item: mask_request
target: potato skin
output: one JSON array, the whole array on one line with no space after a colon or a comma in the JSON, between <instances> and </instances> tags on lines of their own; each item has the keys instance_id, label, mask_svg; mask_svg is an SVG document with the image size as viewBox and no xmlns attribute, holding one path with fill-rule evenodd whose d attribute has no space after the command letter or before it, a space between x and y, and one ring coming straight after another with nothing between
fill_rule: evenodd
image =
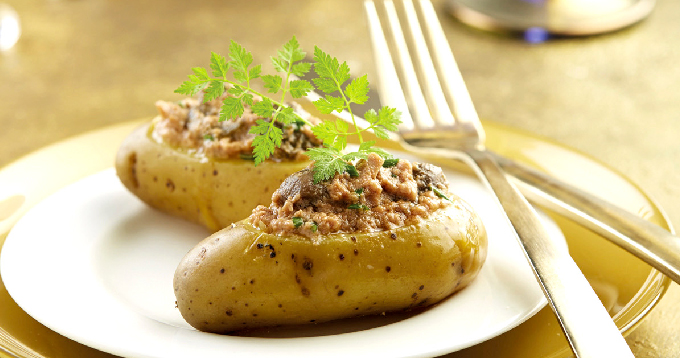
<instances>
[{"instance_id":1,"label":"potato skin","mask_svg":"<svg viewBox=\"0 0 680 358\"><path fill-rule=\"evenodd\" d=\"M247 328L329 321L334 319L393 311L434 304L466 286L476 277L486 257L488 236L479 218L459 198L455 204L437 212L429 219L418 224L387 231L349 234L341 233L311 238L296 235L278 236L265 233L243 220L203 240L184 257L175 272L174 287L178 307L185 320L198 330L217 333L226 333Z\"/></svg>"},{"instance_id":2,"label":"potato skin","mask_svg":"<svg viewBox=\"0 0 680 358\"><path fill-rule=\"evenodd\" d=\"M271 195L289 175L307 166L310 161L282 162L265 162L255 167L251 161L239 159L225 160L214 160L200 157L176 149L151 139L152 122L135 129L123 142L117 154L115 166L118 177L128 190L149 205L164 212L204 225L213 232L249 216L253 208L260 204L265 205L271 202Z\"/></svg>"}]
</instances>

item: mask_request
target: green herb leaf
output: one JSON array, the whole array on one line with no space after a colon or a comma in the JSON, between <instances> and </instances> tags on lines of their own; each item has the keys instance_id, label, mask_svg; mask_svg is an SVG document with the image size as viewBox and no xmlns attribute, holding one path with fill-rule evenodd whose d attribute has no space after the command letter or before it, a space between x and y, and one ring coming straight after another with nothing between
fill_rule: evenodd
<instances>
[{"instance_id":1,"label":"green herb leaf","mask_svg":"<svg viewBox=\"0 0 680 358\"><path fill-rule=\"evenodd\" d=\"M439 197L445 199L449 201L453 201L448 197L442 192L434 186L432 185L430 185L430 189Z\"/></svg>"},{"instance_id":2,"label":"green herb leaf","mask_svg":"<svg viewBox=\"0 0 680 358\"><path fill-rule=\"evenodd\" d=\"M260 77L261 75L261 65L256 65L258 66L255 66L249 70L248 71L248 80L252 80Z\"/></svg>"},{"instance_id":3,"label":"green herb leaf","mask_svg":"<svg viewBox=\"0 0 680 358\"><path fill-rule=\"evenodd\" d=\"M349 164L347 164L345 170L350 176L350 177L355 178L359 177L359 173L357 169L353 165Z\"/></svg>"},{"instance_id":4,"label":"green herb leaf","mask_svg":"<svg viewBox=\"0 0 680 358\"><path fill-rule=\"evenodd\" d=\"M302 60L305 56L305 52L302 51L298 42L294 35L291 40L290 40L284 45L282 50L278 52L279 57L289 63L296 62Z\"/></svg>"},{"instance_id":5,"label":"green herb leaf","mask_svg":"<svg viewBox=\"0 0 680 358\"><path fill-rule=\"evenodd\" d=\"M227 64L237 70L234 73L234 77L244 82L247 80L248 72L248 68L252 63L253 59L252 54L248 51L242 46L236 42L232 40L229 49L229 56L232 60Z\"/></svg>"},{"instance_id":6,"label":"green herb leaf","mask_svg":"<svg viewBox=\"0 0 680 358\"><path fill-rule=\"evenodd\" d=\"M304 224L304 220L300 217L293 217L292 220L294 227L295 228L297 229L298 228Z\"/></svg>"},{"instance_id":7,"label":"green herb leaf","mask_svg":"<svg viewBox=\"0 0 680 358\"><path fill-rule=\"evenodd\" d=\"M343 155L343 159L349 162L350 162L361 159L367 159L367 155L368 156L366 152L358 151L354 151L356 152L350 152Z\"/></svg>"},{"instance_id":8,"label":"green herb leaf","mask_svg":"<svg viewBox=\"0 0 680 358\"><path fill-rule=\"evenodd\" d=\"M378 126L376 126L372 128L373 133L379 138L384 139L389 139L389 135L387 131L383 128Z\"/></svg>"},{"instance_id":9,"label":"green herb leaf","mask_svg":"<svg viewBox=\"0 0 680 358\"><path fill-rule=\"evenodd\" d=\"M375 141L368 141L361 143L358 151L347 153L342 157L347 161L352 161L358 159L367 159L369 153L375 153L386 159L391 158L391 155L383 149L375 146Z\"/></svg>"},{"instance_id":10,"label":"green herb leaf","mask_svg":"<svg viewBox=\"0 0 680 358\"><path fill-rule=\"evenodd\" d=\"M337 72L336 79L340 86L342 86L346 81L350 79L350 69L346 62L343 62L340 66Z\"/></svg>"},{"instance_id":11,"label":"green herb leaf","mask_svg":"<svg viewBox=\"0 0 680 358\"><path fill-rule=\"evenodd\" d=\"M204 141L205 140L213 141L214 139L213 135L209 134L205 134L203 137Z\"/></svg>"},{"instance_id":12,"label":"green herb leaf","mask_svg":"<svg viewBox=\"0 0 680 358\"><path fill-rule=\"evenodd\" d=\"M210 79L210 77L206 69L201 67L193 67L192 70L197 78L202 81L209 81Z\"/></svg>"},{"instance_id":13,"label":"green herb leaf","mask_svg":"<svg viewBox=\"0 0 680 358\"><path fill-rule=\"evenodd\" d=\"M348 132L349 128L349 127L348 123L341 119L336 119L335 123L334 123L338 133L342 133L344 134Z\"/></svg>"},{"instance_id":14,"label":"green herb leaf","mask_svg":"<svg viewBox=\"0 0 680 358\"><path fill-rule=\"evenodd\" d=\"M210 67L212 70L213 77L221 78L226 79L229 67L225 58L225 57L218 54L214 52L211 53Z\"/></svg>"},{"instance_id":15,"label":"green herb leaf","mask_svg":"<svg viewBox=\"0 0 680 358\"><path fill-rule=\"evenodd\" d=\"M362 187L355 190L355 192L356 194L361 195L363 194L364 190L364 188Z\"/></svg>"},{"instance_id":16,"label":"green herb leaf","mask_svg":"<svg viewBox=\"0 0 680 358\"><path fill-rule=\"evenodd\" d=\"M201 91L208 86L209 82L202 80L194 75L189 75L189 80L182 83L174 92L177 93L192 96Z\"/></svg>"},{"instance_id":17,"label":"green herb leaf","mask_svg":"<svg viewBox=\"0 0 680 358\"><path fill-rule=\"evenodd\" d=\"M256 126L251 127L250 133L261 134L254 138L252 143L253 147L253 152L255 164L257 165L261 163L271 156L276 148L281 145L282 137L282 131L277 127L263 120L258 120Z\"/></svg>"},{"instance_id":18,"label":"green herb leaf","mask_svg":"<svg viewBox=\"0 0 680 358\"><path fill-rule=\"evenodd\" d=\"M395 158L391 159L386 159L383 164L382 166L385 168L388 168L396 166L398 164L399 160L398 158Z\"/></svg>"},{"instance_id":19,"label":"green herb leaf","mask_svg":"<svg viewBox=\"0 0 680 358\"><path fill-rule=\"evenodd\" d=\"M290 107L285 107L280 110L277 114L275 120L276 118L276 121L280 122L285 125L288 125L302 119L294 112L294 109Z\"/></svg>"},{"instance_id":20,"label":"green herb leaf","mask_svg":"<svg viewBox=\"0 0 680 358\"><path fill-rule=\"evenodd\" d=\"M359 104L363 104L368 100L369 84L367 79L367 75L351 80L350 84L346 87L345 91L350 101Z\"/></svg>"},{"instance_id":21,"label":"green herb leaf","mask_svg":"<svg viewBox=\"0 0 680 358\"><path fill-rule=\"evenodd\" d=\"M292 65L291 69L291 73L299 77L303 77L305 75L311 70L312 65L313 64L304 62L302 63L296 63Z\"/></svg>"},{"instance_id":22,"label":"green herb leaf","mask_svg":"<svg viewBox=\"0 0 680 358\"><path fill-rule=\"evenodd\" d=\"M392 158L392 154L391 154L382 148L376 147L374 147L369 150L372 153L378 154L380 156L385 159L387 159Z\"/></svg>"},{"instance_id":23,"label":"green herb leaf","mask_svg":"<svg viewBox=\"0 0 680 358\"><path fill-rule=\"evenodd\" d=\"M224 84L220 81L211 81L210 84L205 91L204 98L202 99L206 102L211 101L218 98L224 94L225 90Z\"/></svg>"},{"instance_id":24,"label":"green herb leaf","mask_svg":"<svg viewBox=\"0 0 680 358\"><path fill-rule=\"evenodd\" d=\"M245 92L241 97L241 101L246 104L249 105L253 105L253 96L251 93ZM242 116L242 113L241 114Z\"/></svg>"},{"instance_id":25,"label":"green herb leaf","mask_svg":"<svg viewBox=\"0 0 680 358\"><path fill-rule=\"evenodd\" d=\"M260 102L255 102L251 108L252 112L257 115L261 117L267 118L271 118L275 110L273 104L269 98L263 98Z\"/></svg>"},{"instance_id":26,"label":"green herb leaf","mask_svg":"<svg viewBox=\"0 0 680 358\"><path fill-rule=\"evenodd\" d=\"M341 90L333 79L329 78L318 77L313 79L314 84L317 88L319 90L325 93L329 94Z\"/></svg>"},{"instance_id":27,"label":"green herb leaf","mask_svg":"<svg viewBox=\"0 0 680 358\"><path fill-rule=\"evenodd\" d=\"M313 102L316 108L321 112L325 114L329 114L334 111L341 112L345 109L344 101L342 98L330 96L326 96L325 98L321 98Z\"/></svg>"},{"instance_id":28,"label":"green herb leaf","mask_svg":"<svg viewBox=\"0 0 680 358\"><path fill-rule=\"evenodd\" d=\"M355 203L348 205L348 209L356 209L365 210L369 210L371 209L367 206L363 204Z\"/></svg>"},{"instance_id":29,"label":"green herb leaf","mask_svg":"<svg viewBox=\"0 0 680 358\"><path fill-rule=\"evenodd\" d=\"M378 113L379 120L377 125L382 126L386 129L390 131L398 131L398 126L401 122L400 117L401 113L394 108L383 106Z\"/></svg>"},{"instance_id":30,"label":"green herb leaf","mask_svg":"<svg viewBox=\"0 0 680 358\"><path fill-rule=\"evenodd\" d=\"M290 81L289 85L289 89L290 93L293 98L299 98L307 95L309 92L314 90L314 87L308 81L304 80L293 80L295 81Z\"/></svg>"},{"instance_id":31,"label":"green herb leaf","mask_svg":"<svg viewBox=\"0 0 680 358\"><path fill-rule=\"evenodd\" d=\"M286 65L285 61L278 57L271 57L272 63L274 67L277 72L286 72Z\"/></svg>"},{"instance_id":32,"label":"green herb leaf","mask_svg":"<svg viewBox=\"0 0 680 358\"><path fill-rule=\"evenodd\" d=\"M262 119L258 119L257 121L256 119L256 124L250 128L249 133L259 135L263 135L267 134L271 125L271 123L267 121Z\"/></svg>"},{"instance_id":33,"label":"green herb leaf","mask_svg":"<svg viewBox=\"0 0 680 358\"><path fill-rule=\"evenodd\" d=\"M227 92L228 93L236 97L240 97L246 93L246 88L242 87L244 86L237 85L233 87L228 89Z\"/></svg>"},{"instance_id":34,"label":"green herb leaf","mask_svg":"<svg viewBox=\"0 0 680 358\"><path fill-rule=\"evenodd\" d=\"M223 118L234 119L241 117L243 114L245 109L240 99L235 97L226 97L221 108L220 121L225 120L221 118Z\"/></svg>"},{"instance_id":35,"label":"green herb leaf","mask_svg":"<svg viewBox=\"0 0 680 358\"><path fill-rule=\"evenodd\" d=\"M299 117L292 123L294 124L296 128L294 129L297 131L301 130L304 125L306 125L306 123L298 116Z\"/></svg>"},{"instance_id":36,"label":"green herb leaf","mask_svg":"<svg viewBox=\"0 0 680 358\"><path fill-rule=\"evenodd\" d=\"M319 139L326 145L330 147L334 148L340 151L344 150L346 146L346 142L342 141L345 137L343 137L343 133L339 131L339 126L329 121L324 121L312 127L312 131L315 136ZM338 119L336 121L342 122L342 120Z\"/></svg>"},{"instance_id":37,"label":"green herb leaf","mask_svg":"<svg viewBox=\"0 0 680 358\"><path fill-rule=\"evenodd\" d=\"M371 148L375 145L375 141L368 141L361 143L359 147L359 152L369 152Z\"/></svg>"},{"instance_id":38,"label":"green herb leaf","mask_svg":"<svg viewBox=\"0 0 680 358\"><path fill-rule=\"evenodd\" d=\"M377 113L372 109L367 111L364 115L364 119L370 123L371 123L370 129L381 139L388 139L389 137L387 131L398 131L398 126L401 122L400 117L401 113L394 108L384 106Z\"/></svg>"},{"instance_id":39,"label":"green herb leaf","mask_svg":"<svg viewBox=\"0 0 680 358\"><path fill-rule=\"evenodd\" d=\"M319 48L320 47L315 46L314 53L314 69L318 76L324 78L336 78L338 74L339 70L339 61L326 53Z\"/></svg>"},{"instance_id":40,"label":"green herb leaf","mask_svg":"<svg viewBox=\"0 0 680 358\"><path fill-rule=\"evenodd\" d=\"M315 222L314 221L311 225L311 231L313 232L317 232L318 230L318 224Z\"/></svg>"},{"instance_id":41,"label":"green herb leaf","mask_svg":"<svg viewBox=\"0 0 680 358\"><path fill-rule=\"evenodd\" d=\"M282 87L282 83L283 81L282 77L281 77L277 75L265 75L261 77L263 78L265 88L267 88L269 93L276 93L280 91Z\"/></svg>"},{"instance_id":42,"label":"green herb leaf","mask_svg":"<svg viewBox=\"0 0 680 358\"><path fill-rule=\"evenodd\" d=\"M315 161L313 171L313 175L314 183L318 183L332 178L335 174L344 172L346 167L347 163L342 157L342 152L337 149L329 147L323 147L319 148L311 148L306 151L311 160Z\"/></svg>"},{"instance_id":43,"label":"green herb leaf","mask_svg":"<svg viewBox=\"0 0 680 358\"><path fill-rule=\"evenodd\" d=\"M254 156L252 154L248 154L242 153L240 154L239 155L240 159L245 160L253 161L254 160Z\"/></svg>"}]
</instances>

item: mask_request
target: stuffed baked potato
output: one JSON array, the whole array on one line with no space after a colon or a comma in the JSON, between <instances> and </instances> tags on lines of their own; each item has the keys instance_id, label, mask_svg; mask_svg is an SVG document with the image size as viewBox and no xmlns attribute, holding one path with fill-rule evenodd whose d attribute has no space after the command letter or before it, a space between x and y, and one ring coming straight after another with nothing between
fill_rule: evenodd
<instances>
[{"instance_id":1,"label":"stuffed baked potato","mask_svg":"<svg viewBox=\"0 0 680 358\"><path fill-rule=\"evenodd\" d=\"M412 165L403 159L393 168L382 168L383 160L375 154L357 165L359 175L354 179L346 172L325 183L313 184L309 168L294 174L274 193L270 207L259 206L250 217L216 233L202 241L185 256L175 272L174 287L178 308L187 322L199 330L220 333L255 327L321 322L340 318L401 310L434 304L466 286L476 277L486 257L487 243L486 232L478 216L460 199L450 194L440 169L430 165Z\"/></svg>"},{"instance_id":2,"label":"stuffed baked potato","mask_svg":"<svg viewBox=\"0 0 680 358\"><path fill-rule=\"evenodd\" d=\"M160 115L151 122L138 128L124 140L117 154L115 166L118 176L127 189L149 205L162 211L204 225L212 231L216 231L248 216L256 205L268 203L274 191L286 177L308 165L309 161L303 153L308 147L320 145L307 126L291 126L283 129L284 141L271 158L257 166L253 165L251 143L254 136L248 132L258 118L247 108L242 118L235 121L218 121L218 115L222 98L204 103L200 100L186 99L178 103L158 101L157 105ZM310 120L316 120L297 107L296 111Z\"/></svg>"}]
</instances>

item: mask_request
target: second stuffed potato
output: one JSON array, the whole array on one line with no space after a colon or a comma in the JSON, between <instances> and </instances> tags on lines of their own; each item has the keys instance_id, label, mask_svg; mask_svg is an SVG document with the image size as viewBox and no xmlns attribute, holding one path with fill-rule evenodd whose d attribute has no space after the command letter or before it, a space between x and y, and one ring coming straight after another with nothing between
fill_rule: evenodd
<instances>
[{"instance_id":1,"label":"second stuffed potato","mask_svg":"<svg viewBox=\"0 0 680 358\"><path fill-rule=\"evenodd\" d=\"M127 137L119 149L116 159L116 171L121 181L129 191L151 206L167 213L204 225L212 231L216 231L248 216L255 206L269 202L272 194L285 178L308 165L309 161L303 153L306 148L321 144L313 136L308 126L283 128L284 142L281 148L277 148L273 158L262 163L256 167L248 158L252 153L251 142L254 136L248 131L258 118L247 107L244 116L235 121L218 121L218 115L222 98L205 103L192 99L186 99L178 103L159 101L157 105L160 115L152 122L140 127ZM297 111L309 120L313 120L296 107Z\"/></svg>"},{"instance_id":2,"label":"second stuffed potato","mask_svg":"<svg viewBox=\"0 0 680 358\"><path fill-rule=\"evenodd\" d=\"M269 201L273 192L290 173L297 171L309 164L304 160L281 162L265 162L255 167L251 160L229 159L222 160L208 159L178 150L166 144L156 142L150 139L151 123L138 128L128 136L119 150L116 161L117 173L122 183L134 194L147 204L164 212L201 224L212 231L216 231L248 216L254 207Z\"/></svg>"}]
</instances>

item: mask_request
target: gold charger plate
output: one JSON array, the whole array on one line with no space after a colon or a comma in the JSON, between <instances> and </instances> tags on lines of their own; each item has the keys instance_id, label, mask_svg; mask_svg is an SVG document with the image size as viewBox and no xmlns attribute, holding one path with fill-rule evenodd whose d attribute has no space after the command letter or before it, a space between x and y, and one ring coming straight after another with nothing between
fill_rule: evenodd
<instances>
[{"instance_id":1,"label":"gold charger plate","mask_svg":"<svg viewBox=\"0 0 680 358\"><path fill-rule=\"evenodd\" d=\"M13 225L28 209L53 192L81 178L112 166L115 153L120 143L140 122L134 121L90 132L50 146L22 158L0 170L0 246ZM553 213L548 212L564 232L573 257L590 282L624 334L628 334L654 306L670 285L670 280L638 259L599 236ZM635 185L618 173L579 153L536 136L490 122L485 122L489 147L500 153L535 167L613 202L666 229L671 229L662 211ZM114 357L66 338L41 325L18 307L8 294L0 278L0 358L57 357ZM467 349L446 355L452 358L481 357L516 358L554 358L571 356L571 352L552 312L546 307L533 317L511 331Z\"/></svg>"}]
</instances>

